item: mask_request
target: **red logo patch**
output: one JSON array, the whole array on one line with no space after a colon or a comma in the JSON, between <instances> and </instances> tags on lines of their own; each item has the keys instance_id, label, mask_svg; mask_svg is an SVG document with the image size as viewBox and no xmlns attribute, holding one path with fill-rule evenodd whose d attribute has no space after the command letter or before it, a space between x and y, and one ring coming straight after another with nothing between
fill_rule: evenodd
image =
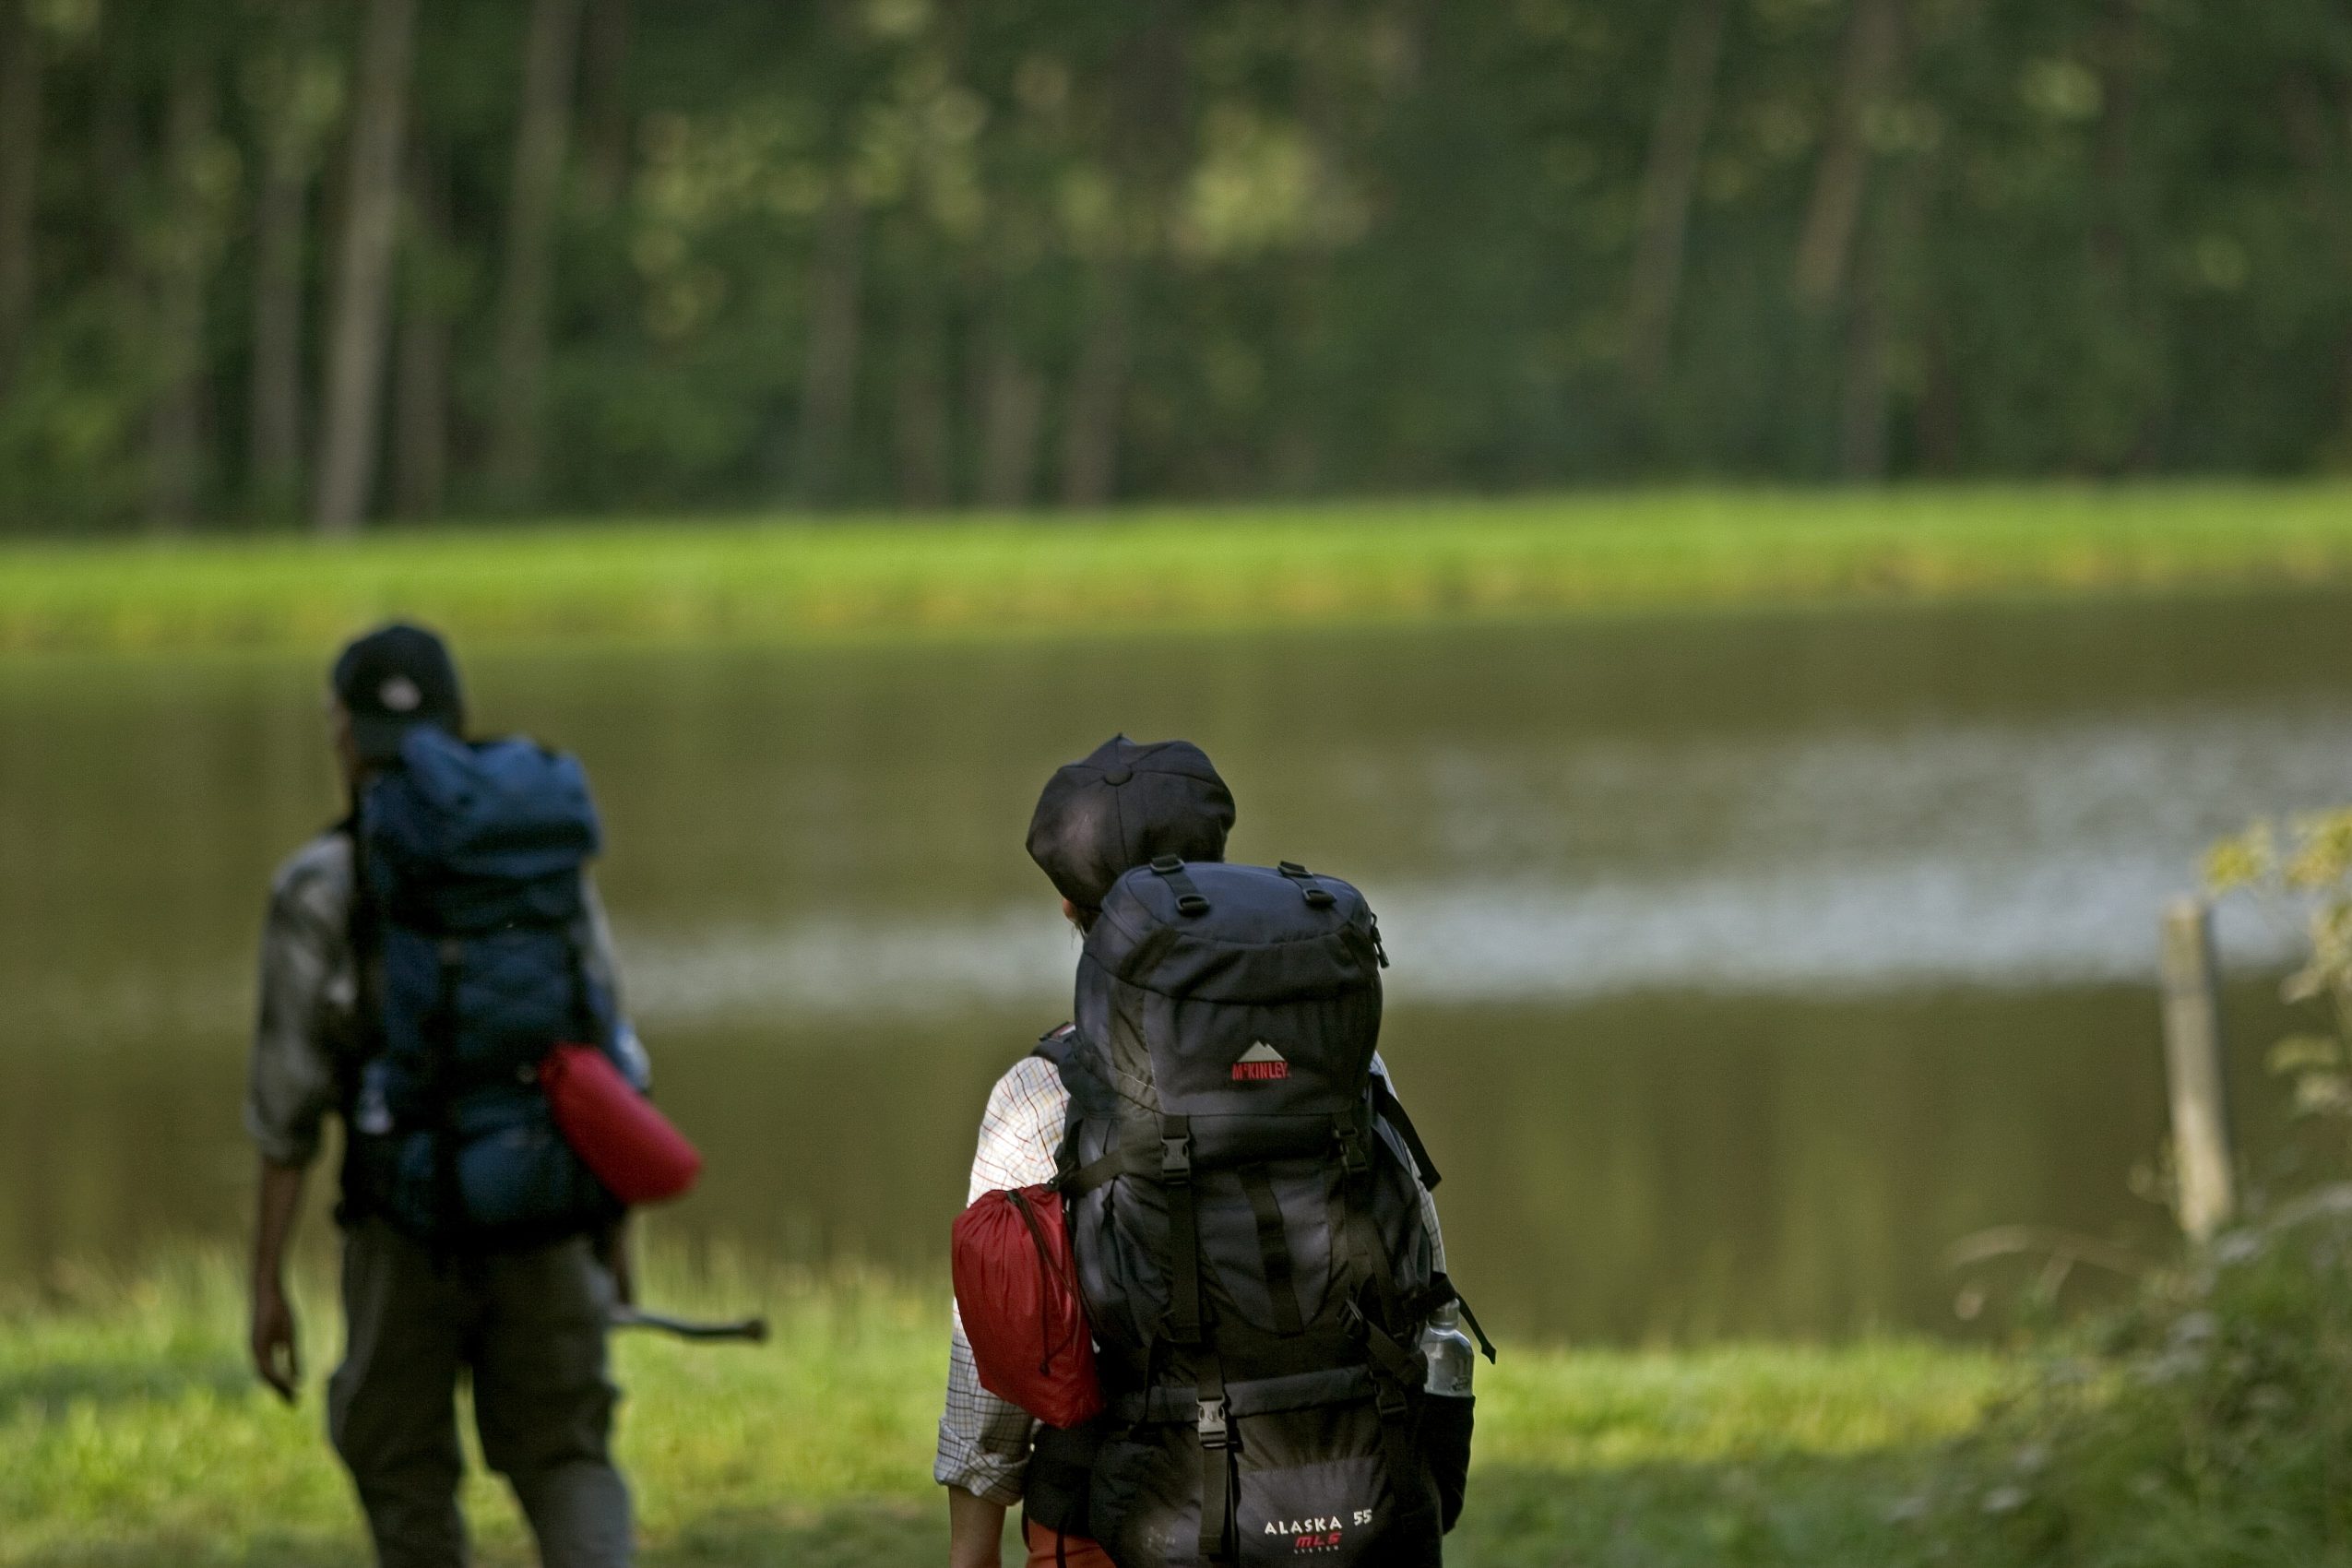
<instances>
[{"instance_id":1,"label":"red logo patch","mask_svg":"<svg viewBox=\"0 0 2352 1568\"><path fill-rule=\"evenodd\" d=\"M1235 1082L1256 1082L1285 1079L1289 1075L1289 1063L1275 1047L1262 1039L1253 1043L1233 1064L1230 1075Z\"/></svg>"}]
</instances>

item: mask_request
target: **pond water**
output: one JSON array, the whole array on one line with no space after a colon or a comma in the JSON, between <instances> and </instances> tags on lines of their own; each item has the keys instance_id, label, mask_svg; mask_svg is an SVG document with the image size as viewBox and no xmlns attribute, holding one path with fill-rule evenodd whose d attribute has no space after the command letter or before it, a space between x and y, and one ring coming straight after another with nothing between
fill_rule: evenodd
<instances>
[{"instance_id":1,"label":"pond water","mask_svg":"<svg viewBox=\"0 0 2352 1568\"><path fill-rule=\"evenodd\" d=\"M711 1157L703 1190L654 1221L660 1230L813 1262L848 1257L935 1272L988 1085L1063 1012L1075 945L1020 838L1044 775L1114 731L1199 740L1239 797L1236 858L1292 859L1357 880L1380 911L1392 952L1386 1052L1448 1179L1440 1196L1457 1273L1487 1316L1517 1334L1621 1340L1955 1328L1949 1244L1996 1224L2053 1226L2144 1248L2162 1243L2167 1216L2132 1188L2161 1147L2164 1094L2151 979L2158 904L2193 881L2200 847L2250 815L2352 799L2352 695L2342 681L2352 599L2296 595L1613 619L1543 624L754 650L484 652L467 661L479 719L578 750L596 779L612 847L599 874L617 924L631 1007L656 1054L664 1102ZM321 659L18 659L0 669L0 1277L244 1231L252 1158L238 1128L254 938L271 866L336 812L320 697ZM2278 1011L2254 977L2230 994L2240 1123L2258 1160L2278 1140L2259 1059ZM2224 921L2230 952L2254 969L2282 950L2251 915Z\"/></svg>"}]
</instances>

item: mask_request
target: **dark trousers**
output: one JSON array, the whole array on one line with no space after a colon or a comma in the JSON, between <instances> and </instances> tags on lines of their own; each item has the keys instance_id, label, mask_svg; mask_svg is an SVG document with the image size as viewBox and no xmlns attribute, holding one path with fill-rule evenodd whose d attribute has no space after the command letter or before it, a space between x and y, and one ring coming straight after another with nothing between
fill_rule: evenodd
<instances>
[{"instance_id":1,"label":"dark trousers","mask_svg":"<svg viewBox=\"0 0 2352 1568\"><path fill-rule=\"evenodd\" d=\"M470 1373L478 1433L488 1466L508 1480L529 1520L546 1568L625 1568L632 1551L628 1490L608 1455L615 1390L606 1373L606 1332L612 1286L584 1239L510 1253L443 1259L378 1221L364 1221L345 1237L342 1287L348 1330L347 1355L329 1384L328 1418L331 1439L353 1477L382 1568L464 1568L469 1551L456 1494L464 1470L454 1398L461 1372Z\"/></svg>"}]
</instances>

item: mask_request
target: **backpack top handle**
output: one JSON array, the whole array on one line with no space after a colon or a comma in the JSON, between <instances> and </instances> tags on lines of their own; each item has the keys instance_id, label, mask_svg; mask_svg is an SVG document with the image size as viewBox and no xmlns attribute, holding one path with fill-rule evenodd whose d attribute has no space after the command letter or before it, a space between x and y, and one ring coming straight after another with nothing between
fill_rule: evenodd
<instances>
[{"instance_id":1,"label":"backpack top handle","mask_svg":"<svg viewBox=\"0 0 2352 1568\"><path fill-rule=\"evenodd\" d=\"M1183 860L1172 854L1156 857L1149 864L1149 869L1167 882L1175 895L1178 912L1183 916L1196 918L1209 913L1212 909L1211 901L1201 893L1187 873Z\"/></svg>"}]
</instances>

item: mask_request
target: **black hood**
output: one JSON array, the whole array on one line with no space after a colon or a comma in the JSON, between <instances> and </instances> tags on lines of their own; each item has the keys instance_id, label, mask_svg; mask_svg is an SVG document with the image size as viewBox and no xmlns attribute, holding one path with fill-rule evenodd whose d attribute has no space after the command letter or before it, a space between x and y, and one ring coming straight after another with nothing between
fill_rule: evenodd
<instances>
[{"instance_id":1,"label":"black hood","mask_svg":"<svg viewBox=\"0 0 2352 1568\"><path fill-rule=\"evenodd\" d=\"M1236 813L1231 794L1206 754L1188 741L1137 743L1119 734L1084 759L1058 768L1041 793L1028 833L1027 850L1065 897L1084 909L1096 909L1122 873L1164 854L1199 861L1221 861Z\"/></svg>"}]
</instances>

